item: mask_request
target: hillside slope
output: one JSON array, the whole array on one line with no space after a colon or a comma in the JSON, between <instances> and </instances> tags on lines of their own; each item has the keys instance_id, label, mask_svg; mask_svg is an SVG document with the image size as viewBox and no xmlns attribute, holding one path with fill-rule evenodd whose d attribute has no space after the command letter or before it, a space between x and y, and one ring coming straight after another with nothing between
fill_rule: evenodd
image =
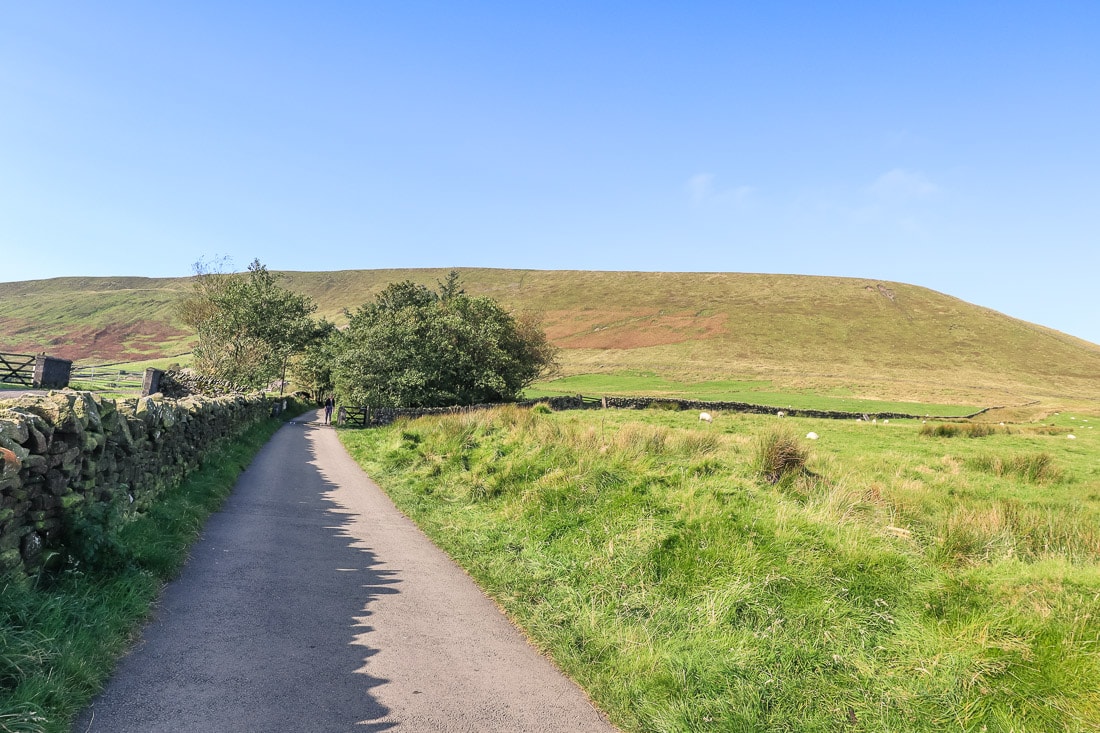
<instances>
[{"instance_id":1,"label":"hillside slope","mask_svg":"<svg viewBox=\"0 0 1100 733\"><path fill-rule=\"evenodd\" d=\"M1013 403L1034 400L1100 401L1100 346L917 286L863 279L732 273L660 273L462 269L463 282L468 293L493 296L515 311L539 314L551 339L561 348L564 374L640 370L697 380L737 377L767 378L784 387L840 390L861 396ZM65 278L52 280L0 284L0 351L45 351L70 358L99 361L171 355L187 350L188 335L174 317L173 304L188 289L188 279ZM442 269L284 273L286 286L315 298L320 313L340 322L344 309L355 309L392 281L407 279L432 285L447 273Z\"/></svg>"}]
</instances>

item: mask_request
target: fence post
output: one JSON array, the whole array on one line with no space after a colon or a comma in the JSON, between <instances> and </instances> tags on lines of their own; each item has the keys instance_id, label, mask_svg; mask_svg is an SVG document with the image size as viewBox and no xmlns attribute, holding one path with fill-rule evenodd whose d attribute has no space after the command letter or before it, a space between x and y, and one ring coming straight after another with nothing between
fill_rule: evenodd
<instances>
[{"instance_id":1,"label":"fence post","mask_svg":"<svg viewBox=\"0 0 1100 733\"><path fill-rule=\"evenodd\" d=\"M72 361L40 355L35 360L33 383L34 388L57 389L63 389L69 385L72 365Z\"/></svg>"},{"instance_id":2,"label":"fence post","mask_svg":"<svg viewBox=\"0 0 1100 733\"><path fill-rule=\"evenodd\" d=\"M146 369L143 379L142 390L142 396L145 397L160 391L160 381L163 374L163 371L151 367Z\"/></svg>"}]
</instances>

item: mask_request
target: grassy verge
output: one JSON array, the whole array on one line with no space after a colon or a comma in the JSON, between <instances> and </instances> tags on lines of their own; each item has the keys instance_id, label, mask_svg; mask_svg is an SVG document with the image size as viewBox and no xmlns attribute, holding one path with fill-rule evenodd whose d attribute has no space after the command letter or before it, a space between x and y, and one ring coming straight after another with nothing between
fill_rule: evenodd
<instances>
[{"instance_id":1,"label":"grassy verge","mask_svg":"<svg viewBox=\"0 0 1100 733\"><path fill-rule=\"evenodd\" d=\"M340 433L347 448L411 517L462 565L621 728L630 731L1095 731L1100 727L1100 442L1087 417L1060 415L1053 423L950 435L922 434L920 422L877 424L723 414L706 426L690 415L654 411L545 414L512 408L488 413L419 420L377 430Z\"/></svg>"},{"instance_id":2,"label":"grassy verge","mask_svg":"<svg viewBox=\"0 0 1100 733\"><path fill-rule=\"evenodd\" d=\"M739 402L784 408L839 411L854 413L897 413L943 417L963 416L975 413L981 408L970 405L955 405L865 399L837 393L845 390L831 390L834 394L821 394L814 390L777 390L770 381L760 380L688 382L665 378L649 372L630 372L614 374L587 374L565 377L536 384L524 391L527 398L583 394L587 396L639 396L677 398L690 400Z\"/></svg>"},{"instance_id":3,"label":"grassy verge","mask_svg":"<svg viewBox=\"0 0 1100 733\"><path fill-rule=\"evenodd\" d=\"M70 722L102 687L120 654L129 646L149 612L163 584L177 574L208 516L218 508L230 492L237 477L282 423L275 418L254 425L235 441L207 458L202 467L176 488L166 492L150 512L123 523L108 525L106 534L96 531L96 548L86 548L82 558L71 560L62 571L33 578L0 577L0 730L4 733L31 731L68 731Z\"/></svg>"}]
</instances>

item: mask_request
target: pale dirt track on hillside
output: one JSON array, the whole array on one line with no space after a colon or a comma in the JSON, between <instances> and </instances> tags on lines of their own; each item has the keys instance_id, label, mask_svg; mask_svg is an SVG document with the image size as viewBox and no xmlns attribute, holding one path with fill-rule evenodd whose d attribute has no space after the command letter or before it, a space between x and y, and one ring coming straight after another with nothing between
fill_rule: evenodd
<instances>
[{"instance_id":1,"label":"pale dirt track on hillside","mask_svg":"<svg viewBox=\"0 0 1100 733\"><path fill-rule=\"evenodd\" d=\"M168 587L155 615L132 654L124 658L107 689L81 717L72 730L109 733L179 731L387 731L614 732L581 691L538 654L464 573L401 514L345 453L331 428L299 421L282 428L243 475L222 511L212 517L180 578Z\"/></svg>"}]
</instances>

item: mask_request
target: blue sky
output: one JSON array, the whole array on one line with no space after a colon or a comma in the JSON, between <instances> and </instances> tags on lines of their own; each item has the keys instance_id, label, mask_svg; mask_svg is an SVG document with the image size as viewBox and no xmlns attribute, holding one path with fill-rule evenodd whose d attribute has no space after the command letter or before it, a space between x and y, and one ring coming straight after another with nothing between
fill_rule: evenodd
<instances>
[{"instance_id":1,"label":"blue sky","mask_svg":"<svg viewBox=\"0 0 1100 733\"><path fill-rule=\"evenodd\" d=\"M83 275L183 276L198 259L228 256L241 269L256 256L273 269L302 270L455 266L573 269L768 272L866 277L919 284L1100 343L1100 307L1095 303L1100 244L1100 3L518 2L43 2L0 7L0 281Z\"/></svg>"}]
</instances>

